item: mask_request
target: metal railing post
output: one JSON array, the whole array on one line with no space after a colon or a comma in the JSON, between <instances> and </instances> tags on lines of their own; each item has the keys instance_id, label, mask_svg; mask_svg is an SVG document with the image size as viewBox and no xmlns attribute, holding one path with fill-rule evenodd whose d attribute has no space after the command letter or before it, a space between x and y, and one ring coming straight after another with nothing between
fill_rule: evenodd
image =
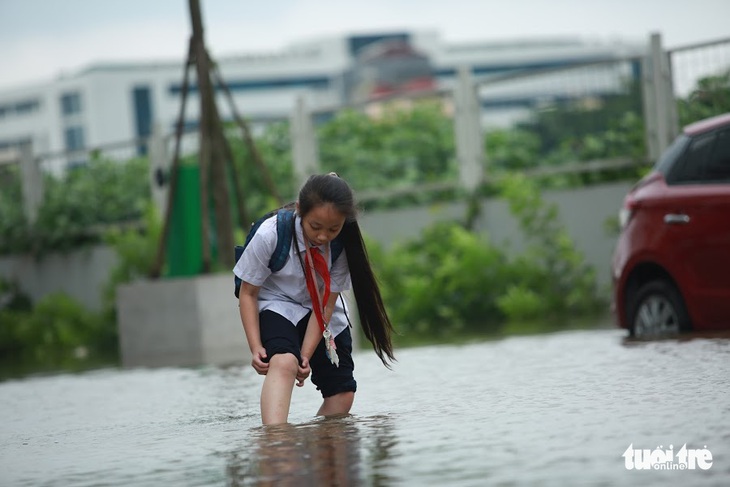
<instances>
[{"instance_id":1,"label":"metal railing post","mask_svg":"<svg viewBox=\"0 0 730 487\"><path fill-rule=\"evenodd\" d=\"M149 147L150 172L149 177L152 199L159 212L160 215L165 215L167 203L168 184L170 176L170 165L165 137L159 123L155 123L148 143Z\"/></svg>"},{"instance_id":2,"label":"metal railing post","mask_svg":"<svg viewBox=\"0 0 730 487\"><path fill-rule=\"evenodd\" d=\"M44 192L43 178L38 164L33 153L32 143L26 143L21 145L20 150L20 161L22 180L22 189L24 210L27 221L31 226L37 220L39 208L43 200Z\"/></svg>"},{"instance_id":3,"label":"metal railing post","mask_svg":"<svg viewBox=\"0 0 730 487\"><path fill-rule=\"evenodd\" d=\"M297 100L294 111L291 118L290 130L292 145L292 155L293 165L297 186L303 185L306 180L310 175L318 173L319 169L319 163L318 146L311 114L307 109L303 96L300 96Z\"/></svg>"},{"instance_id":4,"label":"metal railing post","mask_svg":"<svg viewBox=\"0 0 730 487\"><path fill-rule=\"evenodd\" d=\"M456 152L459 168L460 183L469 193L473 193L483 181L484 175L484 146L480 115L480 106L475 84L472 78L470 66L461 66L458 71L458 81L454 92L455 112L454 121L456 148Z\"/></svg>"},{"instance_id":5,"label":"metal railing post","mask_svg":"<svg viewBox=\"0 0 730 487\"><path fill-rule=\"evenodd\" d=\"M644 125L646 151L648 160L653 161L657 159L658 155L658 149L656 136L657 132L657 117L655 108L656 100L654 94L656 90L655 81L651 74L652 68L649 51L641 62L642 74L642 98Z\"/></svg>"},{"instance_id":6,"label":"metal railing post","mask_svg":"<svg viewBox=\"0 0 730 487\"><path fill-rule=\"evenodd\" d=\"M668 54L664 52L660 33L653 33L650 37L649 46L647 57L643 64L643 84L644 112L646 132L646 139L649 159L654 162L669 145L678 131L676 109L672 85Z\"/></svg>"},{"instance_id":7,"label":"metal railing post","mask_svg":"<svg viewBox=\"0 0 730 487\"><path fill-rule=\"evenodd\" d=\"M664 64L666 67L664 79L664 96L667 102L668 118L668 135L670 143L680 132L680 128L677 101L675 95L675 91L673 75L673 67L670 51L664 52L665 59Z\"/></svg>"}]
</instances>

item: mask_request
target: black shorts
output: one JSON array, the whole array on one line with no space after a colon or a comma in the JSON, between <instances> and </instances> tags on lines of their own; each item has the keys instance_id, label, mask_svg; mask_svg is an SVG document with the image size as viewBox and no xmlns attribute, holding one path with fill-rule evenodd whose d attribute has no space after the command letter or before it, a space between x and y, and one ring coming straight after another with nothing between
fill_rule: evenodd
<instances>
[{"instance_id":1,"label":"black shorts","mask_svg":"<svg viewBox=\"0 0 730 487\"><path fill-rule=\"evenodd\" d=\"M327 357L324 341L320 341L310 361L311 372L311 379L324 398L343 392L355 392L357 385L353 375L354 365L352 354L352 336L349 328L346 328L334 338L339 362L339 367L334 366ZM269 310L265 310L259 314L261 340L267 354L267 363L274 354L285 353L292 353L301 364L301 349L311 311L295 326L288 320L279 314Z\"/></svg>"}]
</instances>

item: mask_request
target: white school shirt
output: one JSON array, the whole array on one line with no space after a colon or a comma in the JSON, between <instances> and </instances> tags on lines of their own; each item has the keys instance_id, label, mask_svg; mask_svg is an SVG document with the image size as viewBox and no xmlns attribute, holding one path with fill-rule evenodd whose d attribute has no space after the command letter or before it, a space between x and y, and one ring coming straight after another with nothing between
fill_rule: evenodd
<instances>
[{"instance_id":1,"label":"white school shirt","mask_svg":"<svg viewBox=\"0 0 730 487\"><path fill-rule=\"evenodd\" d=\"M279 314L295 325L312 310L312 302L307 287L300 259L304 260L305 248L300 217L295 215L295 232L301 255L297 256L296 249L293 241L290 246L288 259L282 269L273 273L267 266L277 244L277 216L275 215L262 222L233 269L234 274L242 280L252 285L260 287L258 298L259 312L270 310ZM332 293L345 291L351 288L351 280L344 249L333 265L330 258L328 264L330 271ZM330 330L335 337L348 326L342 299L338 298L330 323ZM330 243L318 247L325 256Z\"/></svg>"}]
</instances>

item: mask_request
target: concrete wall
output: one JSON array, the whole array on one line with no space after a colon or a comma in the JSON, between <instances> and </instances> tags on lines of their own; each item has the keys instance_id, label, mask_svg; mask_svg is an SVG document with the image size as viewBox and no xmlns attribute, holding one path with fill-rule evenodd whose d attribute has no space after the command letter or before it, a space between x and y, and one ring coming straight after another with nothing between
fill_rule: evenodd
<instances>
[{"instance_id":1,"label":"concrete wall","mask_svg":"<svg viewBox=\"0 0 730 487\"><path fill-rule=\"evenodd\" d=\"M239 316L237 302L233 294L233 280L231 276L222 274L187 278L137 282L120 286L117 293L118 324L122 362L127 367L241 363L250 361L250 354Z\"/></svg>"},{"instance_id":2,"label":"concrete wall","mask_svg":"<svg viewBox=\"0 0 730 487\"><path fill-rule=\"evenodd\" d=\"M5 279L17 281L23 291L27 293L34 302L51 293L64 291L89 309L97 311L101 309L103 289L109 278L110 272L118 260L112 248L100 245L66 253L47 253L38 258L28 255L21 255L0 257L0 276Z\"/></svg>"}]
</instances>

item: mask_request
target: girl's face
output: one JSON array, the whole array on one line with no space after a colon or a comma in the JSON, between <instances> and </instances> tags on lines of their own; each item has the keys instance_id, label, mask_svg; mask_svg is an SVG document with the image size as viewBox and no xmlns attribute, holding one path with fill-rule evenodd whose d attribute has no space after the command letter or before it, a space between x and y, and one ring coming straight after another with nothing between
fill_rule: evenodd
<instances>
[{"instance_id":1,"label":"girl's face","mask_svg":"<svg viewBox=\"0 0 730 487\"><path fill-rule=\"evenodd\" d=\"M347 217L340 212L330 203L327 203L322 205L315 207L306 214L302 219L302 225L305 238L312 244L317 246L326 244L335 238L341 231Z\"/></svg>"}]
</instances>

